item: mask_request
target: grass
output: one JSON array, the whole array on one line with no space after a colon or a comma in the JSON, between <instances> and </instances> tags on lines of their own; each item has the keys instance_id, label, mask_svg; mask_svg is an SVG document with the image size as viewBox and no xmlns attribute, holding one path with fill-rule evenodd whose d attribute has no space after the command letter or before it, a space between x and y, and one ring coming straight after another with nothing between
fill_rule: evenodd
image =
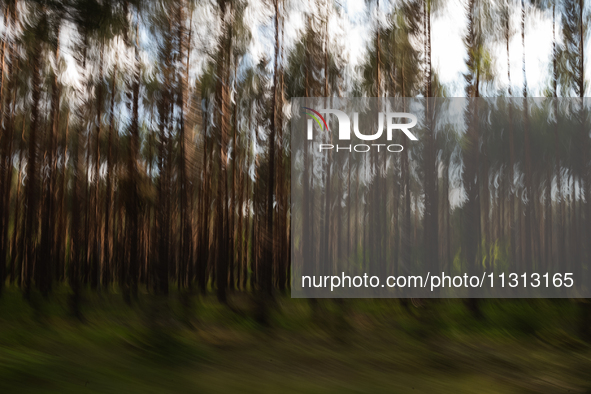
<instances>
[{"instance_id":1,"label":"grass","mask_svg":"<svg viewBox=\"0 0 591 394\"><path fill-rule=\"evenodd\" d=\"M340 393L591 393L591 349L575 335L577 304L570 301L534 300L482 300L484 321L474 320L460 300L421 301L405 309L398 300L349 300L341 303L320 299L313 311L308 301L279 297L271 319L272 327L264 330L252 319L252 303L248 295L234 294L230 299L233 309L218 304L213 296L192 299L192 305L183 305L174 293L166 301L144 293L132 307L124 304L119 294L85 295L83 324L70 317L67 310L68 289L56 289L49 301L37 298L29 305L16 289L8 289L0 300L0 393Z\"/></svg>"}]
</instances>

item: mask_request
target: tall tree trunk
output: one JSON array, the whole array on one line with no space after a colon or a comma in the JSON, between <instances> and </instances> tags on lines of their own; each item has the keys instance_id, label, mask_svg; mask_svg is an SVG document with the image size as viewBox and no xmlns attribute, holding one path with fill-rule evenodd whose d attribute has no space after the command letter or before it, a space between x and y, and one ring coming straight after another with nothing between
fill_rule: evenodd
<instances>
[{"instance_id":1,"label":"tall tree trunk","mask_svg":"<svg viewBox=\"0 0 591 394\"><path fill-rule=\"evenodd\" d=\"M266 202L266 210L265 214L266 218L266 241L264 246L265 254L262 262L260 284L260 290L261 294L259 302L258 321L264 325L268 325L268 303L272 297L272 289L273 257L275 244L273 226L273 214L275 178L276 123L277 101L277 86L278 80L277 76L279 45L279 19L278 0L274 0L275 18L275 43L274 66L273 81L272 108L269 141L269 159L268 178Z\"/></svg>"},{"instance_id":2,"label":"tall tree trunk","mask_svg":"<svg viewBox=\"0 0 591 394\"><path fill-rule=\"evenodd\" d=\"M112 250L111 227L110 218L112 210L111 211L112 189L112 177L113 169L112 150L115 116L115 102L116 90L117 64L115 63L112 80L111 89L110 114L108 137L107 156L106 192L105 199L105 209L104 213L105 219L105 224L103 238L103 242L104 264L102 272L102 280L103 286L108 286L112 269Z\"/></svg>"},{"instance_id":3,"label":"tall tree trunk","mask_svg":"<svg viewBox=\"0 0 591 394\"><path fill-rule=\"evenodd\" d=\"M513 101L508 102L509 112L509 165L508 172L509 181L508 194L509 216L509 232L510 254L512 264L517 264L517 255L516 248L517 244L515 224L515 191L514 176L515 154L513 127ZM510 10L508 4L507 15L505 21L505 36L507 60L508 94L510 98L512 95L510 60L510 39L511 35L510 24Z\"/></svg>"},{"instance_id":4,"label":"tall tree trunk","mask_svg":"<svg viewBox=\"0 0 591 394\"><path fill-rule=\"evenodd\" d=\"M139 40L136 27L136 39L134 46L133 78L131 83L132 97L132 112L130 132L130 151L128 156L127 169L127 175L129 179L129 192L124 200L126 217L125 222L126 231L129 235L129 262L126 266L125 260L121 260L118 268L119 274L119 283L123 288L124 298L129 301L129 295L131 290L135 285L137 279L130 278L134 274L139 273L140 258L139 235L139 216L140 214L138 204L138 182L139 172L137 166L137 162L139 155L139 109L140 67L138 50Z\"/></svg>"},{"instance_id":5,"label":"tall tree trunk","mask_svg":"<svg viewBox=\"0 0 591 394\"><path fill-rule=\"evenodd\" d=\"M54 195L56 172L56 146L59 118L59 106L60 90L58 83L57 75L53 74L52 82L51 115L49 138L48 142L49 158L43 161L47 168L47 175L43 182L44 186L43 195L44 199L43 206L40 252L36 263L37 267L37 274L36 281L39 288L44 297L48 296L51 286L53 272L51 266L54 262L53 234L55 229L54 225L55 221L54 210ZM59 41L57 42L55 54L56 65L59 61ZM59 25L56 32L56 37L59 37Z\"/></svg>"},{"instance_id":6,"label":"tall tree trunk","mask_svg":"<svg viewBox=\"0 0 591 394\"><path fill-rule=\"evenodd\" d=\"M467 78L466 95L469 101L466 116L467 129L465 146L463 159L464 163L464 170L462 176L463 185L467 196L463 211L463 240L462 249L466 258L469 275L476 273L480 266L480 261L478 257L478 247L480 240L481 219L479 202L480 198L480 183L477 176L479 167L479 150L478 111L479 81L479 67L476 62L475 56L478 44L474 26L476 22L474 13L475 9L475 0L470 0L468 11L468 33L466 37L466 44L469 53L467 66L469 71ZM471 297L468 301L468 307L475 318L481 318L481 313L477 299Z\"/></svg>"},{"instance_id":7,"label":"tall tree trunk","mask_svg":"<svg viewBox=\"0 0 591 394\"><path fill-rule=\"evenodd\" d=\"M216 280L218 300L222 303L227 303L228 272L228 248L229 228L228 221L229 209L227 187L228 189L227 160L227 141L229 134L230 110L229 78L232 50L232 25L233 11L231 2L222 1L223 30L224 28L223 39L219 48L219 56L221 67L217 90L217 99L219 122L219 158L218 162L219 172L216 203L217 252L216 261Z\"/></svg>"},{"instance_id":8,"label":"tall tree trunk","mask_svg":"<svg viewBox=\"0 0 591 394\"><path fill-rule=\"evenodd\" d=\"M29 136L29 142L27 162L26 209L26 220L25 239L28 244L26 250L26 265L23 288L26 299L30 301L32 279L34 275L37 238L38 233L37 224L38 193L37 144L38 132L40 127L41 73L41 56L42 52L41 43L41 39L36 40L36 47L31 60L32 78L32 101L31 126Z\"/></svg>"},{"instance_id":9,"label":"tall tree trunk","mask_svg":"<svg viewBox=\"0 0 591 394\"><path fill-rule=\"evenodd\" d=\"M158 240L158 263L155 275L157 293L164 295L168 294L168 285L170 257L171 257L170 248L170 191L169 162L170 150L172 149L169 135L172 121L171 116L170 88L171 84L171 55L172 51L171 22L169 21L168 29L165 33L164 54L165 61L163 66L164 80L162 96L158 105L160 128L158 150L158 165L159 169L158 190L157 228Z\"/></svg>"},{"instance_id":10,"label":"tall tree trunk","mask_svg":"<svg viewBox=\"0 0 591 394\"><path fill-rule=\"evenodd\" d=\"M326 158L326 167L324 171L324 177L325 193L323 227L321 245L321 259L319 262L319 266L326 269L321 274L329 274L332 267L332 260L330 254L330 250L329 246L332 241L330 234L331 220L332 184L333 182L331 178L332 156L328 150ZM324 50L324 107L328 108L329 85L328 84L329 75L328 60L328 14L325 21L324 41L325 39ZM327 140L326 143L332 143L332 136L329 130L325 130Z\"/></svg>"},{"instance_id":11,"label":"tall tree trunk","mask_svg":"<svg viewBox=\"0 0 591 394\"><path fill-rule=\"evenodd\" d=\"M523 269L530 273L533 268L532 251L532 228L534 196L533 194L531 160L530 146L531 147L529 131L529 120L527 94L526 64L525 61L525 20L526 16L525 5L525 1L521 0L522 13L521 18L521 28L523 55L523 67L524 81L523 85L524 119L524 137L525 159L525 177L524 181L526 190L526 197L528 201L525 204L524 220L525 228L524 236L525 238L525 251L524 249L525 259Z\"/></svg>"},{"instance_id":12,"label":"tall tree trunk","mask_svg":"<svg viewBox=\"0 0 591 394\"><path fill-rule=\"evenodd\" d=\"M179 88L178 97L178 106L180 110L179 128L180 154L180 210L181 231L180 235L181 247L180 266L181 272L179 276L179 287L190 285L190 267L192 267L192 261L191 244L192 236L191 215L189 207L189 201L191 194L191 189L187 174L188 161L187 156L187 140L185 126L185 103L186 89L185 82L186 78L185 73L188 73L188 61L190 54L190 35L187 47L187 69L182 71L182 75L178 77ZM185 52L183 45L185 40L184 36L183 19L183 5L179 4L177 10L178 25L177 30L178 52L178 56L182 56Z\"/></svg>"},{"instance_id":13,"label":"tall tree trunk","mask_svg":"<svg viewBox=\"0 0 591 394\"><path fill-rule=\"evenodd\" d=\"M16 95L16 71L19 68L14 66L17 61L17 48L14 40L9 46L7 36L2 45L2 68L0 71L2 82L0 86L0 108L2 111L2 136L0 136L0 295L2 294L6 275L6 259L8 251L8 228L10 212L10 194L12 179L12 147L14 136L14 122ZM17 0L12 6L12 11L9 6L5 8L5 15L4 19L6 27L10 26L14 32L18 22L17 15ZM7 72L8 80L4 77L5 61L6 56L10 59ZM8 54L5 52L8 44Z\"/></svg>"},{"instance_id":14,"label":"tall tree trunk","mask_svg":"<svg viewBox=\"0 0 591 394\"><path fill-rule=\"evenodd\" d=\"M8 246L8 239L6 227L8 220L5 221L5 217L8 216L8 209L5 209L5 189L10 190L10 186L5 180L8 167L7 158L4 157L4 146L8 140L8 133L4 126L2 129L3 133L0 137L0 222L1 226L0 231L0 295L2 294L6 276L6 258ZM5 89L5 54L8 41L7 32L5 32L2 41L2 45L0 53L1 64L0 75L0 108L2 114L6 114L8 109L4 107ZM3 20L6 26L10 26L10 17L9 8L5 6ZM16 221L15 226L16 229Z\"/></svg>"},{"instance_id":15,"label":"tall tree trunk","mask_svg":"<svg viewBox=\"0 0 591 394\"><path fill-rule=\"evenodd\" d=\"M103 88L103 71L104 43L101 43L99 66L99 75L98 79L96 103L97 119L95 135L95 152L94 183L94 228L93 230L94 236L91 240L90 271L90 285L92 289L96 289L100 283L100 275L102 268L101 250L100 249L101 243L100 241L102 233L101 228L100 189L100 141L102 129Z\"/></svg>"},{"instance_id":16,"label":"tall tree trunk","mask_svg":"<svg viewBox=\"0 0 591 394\"><path fill-rule=\"evenodd\" d=\"M80 156L83 152L80 148L80 142L82 130L80 127L74 135L73 148L72 178L73 182L72 193L72 201L71 246L71 252L68 276L69 284L72 290L72 294L70 298L70 310L73 315L79 319L82 317L80 308L81 300L81 286L80 279L81 256L83 249L83 240L80 233L81 215L81 211L76 208L80 206L80 176L82 172L80 166Z\"/></svg>"},{"instance_id":17,"label":"tall tree trunk","mask_svg":"<svg viewBox=\"0 0 591 394\"><path fill-rule=\"evenodd\" d=\"M236 192L235 194L236 182L237 156L237 146L236 141L238 122L238 100L236 99L233 107L232 126L232 143L233 149L232 156L232 175L230 181L231 186L230 197L229 220L229 240L228 244L229 248L229 284L230 290L234 290L236 288L235 277L235 263L236 259L235 252L235 241L236 237L235 230L236 200ZM237 91L236 85L238 84L237 71L238 63L238 59L234 59L234 68L233 73L234 77L235 91Z\"/></svg>"},{"instance_id":18,"label":"tall tree trunk","mask_svg":"<svg viewBox=\"0 0 591 394\"><path fill-rule=\"evenodd\" d=\"M439 234L438 233L438 219L439 215L438 210L437 169L437 156L434 125L435 108L431 105L435 102L429 98L432 96L431 67L431 13L429 0L423 0L425 27L425 51L427 64L426 65L426 81L425 85L426 99L427 135L424 158L424 178L425 201L424 224L424 247L427 266L432 271L437 271L439 267L438 258L439 258L438 245Z\"/></svg>"},{"instance_id":19,"label":"tall tree trunk","mask_svg":"<svg viewBox=\"0 0 591 394\"><path fill-rule=\"evenodd\" d=\"M208 153L207 120L204 116L203 135L203 144L202 181L201 188L200 217L199 252L199 257L197 277L197 286L203 295L206 291L207 283L209 252L209 244L210 200L209 176L208 171L210 160L208 160Z\"/></svg>"}]
</instances>

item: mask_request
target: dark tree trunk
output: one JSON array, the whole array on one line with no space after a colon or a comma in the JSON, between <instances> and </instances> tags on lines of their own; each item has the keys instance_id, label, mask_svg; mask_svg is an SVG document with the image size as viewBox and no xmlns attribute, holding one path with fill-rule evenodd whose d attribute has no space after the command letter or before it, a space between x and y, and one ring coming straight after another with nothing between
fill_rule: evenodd
<instances>
[{"instance_id":1,"label":"dark tree trunk","mask_svg":"<svg viewBox=\"0 0 591 394\"><path fill-rule=\"evenodd\" d=\"M41 86L41 39L36 40L36 49L31 60L32 78L32 100L31 127L29 137L29 142L27 162L26 209L25 239L28 244L26 251L26 265L23 288L26 299L30 301L31 287L35 267L36 255L36 244L38 232L37 225L38 194L37 143L38 132L40 127L41 116L40 112Z\"/></svg>"}]
</instances>

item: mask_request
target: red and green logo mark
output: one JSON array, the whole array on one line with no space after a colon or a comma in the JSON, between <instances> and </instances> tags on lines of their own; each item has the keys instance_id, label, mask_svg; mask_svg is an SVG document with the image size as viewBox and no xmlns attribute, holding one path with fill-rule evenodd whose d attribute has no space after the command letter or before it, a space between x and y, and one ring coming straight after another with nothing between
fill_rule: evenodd
<instances>
[{"instance_id":1,"label":"red and green logo mark","mask_svg":"<svg viewBox=\"0 0 591 394\"><path fill-rule=\"evenodd\" d=\"M323 116L317 111L308 107L302 107L306 110L306 114L311 116L317 123L321 129L324 129L328 131L329 129L325 120ZM323 127L320 121L321 119L325 127Z\"/></svg>"}]
</instances>

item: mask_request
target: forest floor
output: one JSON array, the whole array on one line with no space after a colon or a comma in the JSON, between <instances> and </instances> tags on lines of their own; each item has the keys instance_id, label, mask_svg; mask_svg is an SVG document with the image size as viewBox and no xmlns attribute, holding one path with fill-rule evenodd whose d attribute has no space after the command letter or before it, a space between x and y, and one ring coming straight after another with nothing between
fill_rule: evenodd
<instances>
[{"instance_id":1,"label":"forest floor","mask_svg":"<svg viewBox=\"0 0 591 394\"><path fill-rule=\"evenodd\" d=\"M421 305L411 304L406 308L397 300L319 300L313 311L308 301L280 297L272 314L270 328L261 328L254 320L250 296L238 293L230 297L231 308L221 305L211 296L181 303L177 294L163 300L144 293L129 307L119 294L86 295L84 300L83 323L68 315L67 289L58 289L48 302L36 296L31 303L25 302L18 290L9 288L0 299L0 393L370 393L591 393L591 347L576 338L577 303L569 300L482 300L483 320L474 319L460 300L422 301Z\"/></svg>"}]
</instances>

